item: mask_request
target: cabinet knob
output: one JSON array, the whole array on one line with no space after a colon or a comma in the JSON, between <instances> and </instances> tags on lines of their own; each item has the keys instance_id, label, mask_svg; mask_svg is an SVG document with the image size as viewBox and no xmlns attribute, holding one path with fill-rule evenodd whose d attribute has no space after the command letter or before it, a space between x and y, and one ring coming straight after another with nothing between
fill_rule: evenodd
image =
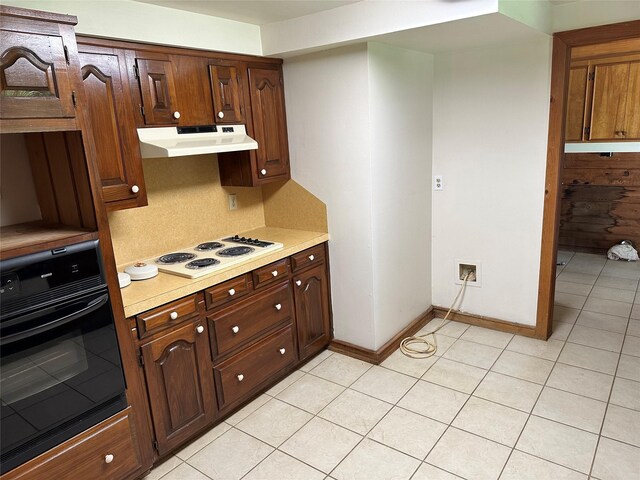
<instances>
[{"instance_id":1,"label":"cabinet knob","mask_svg":"<svg viewBox=\"0 0 640 480\"><path fill-rule=\"evenodd\" d=\"M178 313L175 311L174 311L170 313L170 317L173 321L174 320L178 318Z\"/></svg>"},{"instance_id":2,"label":"cabinet knob","mask_svg":"<svg viewBox=\"0 0 640 480\"><path fill-rule=\"evenodd\" d=\"M284 348L280 348L279 351L281 355L284 355L286 351L286 349Z\"/></svg>"},{"instance_id":3,"label":"cabinet knob","mask_svg":"<svg viewBox=\"0 0 640 480\"><path fill-rule=\"evenodd\" d=\"M173 113L173 117L176 119L178 119L182 116L181 115L179 111L177 111Z\"/></svg>"},{"instance_id":4,"label":"cabinet knob","mask_svg":"<svg viewBox=\"0 0 640 480\"><path fill-rule=\"evenodd\" d=\"M237 377L238 381L241 382L243 381L244 377L244 375L242 374L238 374Z\"/></svg>"},{"instance_id":5,"label":"cabinet knob","mask_svg":"<svg viewBox=\"0 0 640 480\"><path fill-rule=\"evenodd\" d=\"M277 277L278 273L278 271L276 270L272 271L271 273L273 277Z\"/></svg>"},{"instance_id":6,"label":"cabinet knob","mask_svg":"<svg viewBox=\"0 0 640 480\"><path fill-rule=\"evenodd\" d=\"M204 326L200 325L199 324L196 328L196 330L198 334L202 334L204 331Z\"/></svg>"},{"instance_id":7,"label":"cabinet knob","mask_svg":"<svg viewBox=\"0 0 640 480\"><path fill-rule=\"evenodd\" d=\"M235 289L232 288L228 290L228 294L231 296L235 295L236 292Z\"/></svg>"},{"instance_id":8,"label":"cabinet knob","mask_svg":"<svg viewBox=\"0 0 640 480\"><path fill-rule=\"evenodd\" d=\"M105 463L109 464L113 462L114 458L114 455L112 454L108 454L104 456Z\"/></svg>"},{"instance_id":9,"label":"cabinet knob","mask_svg":"<svg viewBox=\"0 0 640 480\"><path fill-rule=\"evenodd\" d=\"M261 169L260 172L262 176L263 174L263 176L267 174L267 170L265 169Z\"/></svg>"},{"instance_id":10,"label":"cabinet knob","mask_svg":"<svg viewBox=\"0 0 640 480\"><path fill-rule=\"evenodd\" d=\"M315 256L313 255L309 255L308 258L311 262L312 261L315 259Z\"/></svg>"},{"instance_id":11,"label":"cabinet knob","mask_svg":"<svg viewBox=\"0 0 640 480\"><path fill-rule=\"evenodd\" d=\"M224 118L225 114L224 116L224 112L220 111L217 115L220 119Z\"/></svg>"},{"instance_id":12,"label":"cabinet knob","mask_svg":"<svg viewBox=\"0 0 640 480\"><path fill-rule=\"evenodd\" d=\"M278 304L275 305L276 310L279 310L277 311L281 310L282 306L282 305L278 303Z\"/></svg>"},{"instance_id":13,"label":"cabinet knob","mask_svg":"<svg viewBox=\"0 0 640 480\"><path fill-rule=\"evenodd\" d=\"M302 283L301 280L297 280L296 282L295 280L295 284L299 287L300 287Z\"/></svg>"},{"instance_id":14,"label":"cabinet knob","mask_svg":"<svg viewBox=\"0 0 640 480\"><path fill-rule=\"evenodd\" d=\"M239 328L237 325L232 327L232 331L235 335L236 334L239 332Z\"/></svg>"},{"instance_id":15,"label":"cabinet knob","mask_svg":"<svg viewBox=\"0 0 640 480\"><path fill-rule=\"evenodd\" d=\"M139 192L140 189L138 185L133 185L131 188L131 192L135 194Z\"/></svg>"}]
</instances>

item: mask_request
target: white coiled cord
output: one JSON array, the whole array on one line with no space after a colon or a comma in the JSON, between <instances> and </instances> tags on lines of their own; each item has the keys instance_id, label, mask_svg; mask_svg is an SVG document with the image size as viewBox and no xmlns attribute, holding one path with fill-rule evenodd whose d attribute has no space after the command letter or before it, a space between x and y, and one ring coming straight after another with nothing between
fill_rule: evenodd
<instances>
[{"instance_id":1,"label":"white coiled cord","mask_svg":"<svg viewBox=\"0 0 640 480\"><path fill-rule=\"evenodd\" d=\"M403 339L400 343L400 351L405 355L411 358L421 359L430 357L436 353L437 349L437 341L434 334L446 325L448 317L464 291L466 287L468 279L472 272L468 272L464 279L461 287L446 315L439 326L431 332L421 335L411 336ZM432 339L427 338L432 336Z\"/></svg>"}]
</instances>

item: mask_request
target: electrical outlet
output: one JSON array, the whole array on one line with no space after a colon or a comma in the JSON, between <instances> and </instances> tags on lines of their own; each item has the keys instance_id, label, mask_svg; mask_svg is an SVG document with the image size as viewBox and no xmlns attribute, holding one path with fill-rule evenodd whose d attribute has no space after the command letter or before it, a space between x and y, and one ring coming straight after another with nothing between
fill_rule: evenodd
<instances>
[{"instance_id":1,"label":"electrical outlet","mask_svg":"<svg viewBox=\"0 0 640 480\"><path fill-rule=\"evenodd\" d=\"M481 262L456 259L455 264L454 283L461 285L464 281L467 277L467 286L471 286L480 287L482 278L482 268Z\"/></svg>"},{"instance_id":2,"label":"electrical outlet","mask_svg":"<svg viewBox=\"0 0 640 480\"><path fill-rule=\"evenodd\" d=\"M443 190L443 176L441 175L435 175L434 178L434 190Z\"/></svg>"},{"instance_id":3,"label":"electrical outlet","mask_svg":"<svg viewBox=\"0 0 640 480\"><path fill-rule=\"evenodd\" d=\"M238 205L237 204L237 198L236 194L229 194L228 196L229 210L236 210Z\"/></svg>"}]
</instances>

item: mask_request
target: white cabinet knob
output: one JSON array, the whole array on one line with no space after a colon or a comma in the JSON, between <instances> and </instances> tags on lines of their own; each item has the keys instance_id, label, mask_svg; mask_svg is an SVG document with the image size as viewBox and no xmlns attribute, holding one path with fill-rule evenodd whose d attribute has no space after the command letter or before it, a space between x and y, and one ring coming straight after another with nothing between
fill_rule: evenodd
<instances>
[{"instance_id":1,"label":"white cabinet knob","mask_svg":"<svg viewBox=\"0 0 640 480\"><path fill-rule=\"evenodd\" d=\"M176 119L178 119L182 116L181 115L179 111L177 111L173 113L173 117Z\"/></svg>"},{"instance_id":2,"label":"white cabinet knob","mask_svg":"<svg viewBox=\"0 0 640 480\"><path fill-rule=\"evenodd\" d=\"M238 381L241 382L243 381L244 377L244 375L242 374L238 374L237 377Z\"/></svg>"},{"instance_id":3,"label":"white cabinet knob","mask_svg":"<svg viewBox=\"0 0 640 480\"><path fill-rule=\"evenodd\" d=\"M220 119L224 118L224 112L220 111L218 114L218 116Z\"/></svg>"},{"instance_id":4,"label":"white cabinet knob","mask_svg":"<svg viewBox=\"0 0 640 480\"><path fill-rule=\"evenodd\" d=\"M235 289L231 288L233 289L229 289L228 292L228 294L231 296L235 295L236 292Z\"/></svg>"},{"instance_id":5,"label":"white cabinet knob","mask_svg":"<svg viewBox=\"0 0 640 480\"><path fill-rule=\"evenodd\" d=\"M309 255L308 258L311 262L312 261L315 259L314 255Z\"/></svg>"},{"instance_id":6,"label":"white cabinet knob","mask_svg":"<svg viewBox=\"0 0 640 480\"><path fill-rule=\"evenodd\" d=\"M173 321L174 320L178 318L178 313L175 311L174 311L170 313L170 317Z\"/></svg>"},{"instance_id":7,"label":"white cabinet knob","mask_svg":"<svg viewBox=\"0 0 640 480\"><path fill-rule=\"evenodd\" d=\"M281 304L276 304L275 306L276 310L279 310L277 311L281 310L282 306Z\"/></svg>"},{"instance_id":8,"label":"white cabinet knob","mask_svg":"<svg viewBox=\"0 0 640 480\"><path fill-rule=\"evenodd\" d=\"M105 456L105 463L110 464L114 459L114 455L112 454L108 454L106 455Z\"/></svg>"},{"instance_id":9,"label":"white cabinet knob","mask_svg":"<svg viewBox=\"0 0 640 480\"><path fill-rule=\"evenodd\" d=\"M301 280L297 280L296 282L295 280L296 285L299 287L300 287L302 283Z\"/></svg>"},{"instance_id":10,"label":"white cabinet knob","mask_svg":"<svg viewBox=\"0 0 640 480\"><path fill-rule=\"evenodd\" d=\"M239 331L239 327L237 326L233 326L232 328L232 332L235 334L237 334Z\"/></svg>"},{"instance_id":11,"label":"white cabinet knob","mask_svg":"<svg viewBox=\"0 0 640 480\"><path fill-rule=\"evenodd\" d=\"M281 354L282 355L284 355L286 351L285 348L280 348L279 351Z\"/></svg>"},{"instance_id":12,"label":"white cabinet knob","mask_svg":"<svg viewBox=\"0 0 640 480\"><path fill-rule=\"evenodd\" d=\"M261 169L260 173L263 175L266 175L267 174L267 170L265 169Z\"/></svg>"},{"instance_id":13,"label":"white cabinet knob","mask_svg":"<svg viewBox=\"0 0 640 480\"><path fill-rule=\"evenodd\" d=\"M140 189L138 185L133 185L131 188L131 192L135 194L139 192Z\"/></svg>"},{"instance_id":14,"label":"white cabinet knob","mask_svg":"<svg viewBox=\"0 0 640 480\"><path fill-rule=\"evenodd\" d=\"M278 275L278 271L276 270L275 270L271 272L272 276L275 277Z\"/></svg>"},{"instance_id":15,"label":"white cabinet knob","mask_svg":"<svg viewBox=\"0 0 640 480\"><path fill-rule=\"evenodd\" d=\"M204 326L200 325L198 325L196 329L197 333L199 333L200 334L204 332Z\"/></svg>"}]
</instances>

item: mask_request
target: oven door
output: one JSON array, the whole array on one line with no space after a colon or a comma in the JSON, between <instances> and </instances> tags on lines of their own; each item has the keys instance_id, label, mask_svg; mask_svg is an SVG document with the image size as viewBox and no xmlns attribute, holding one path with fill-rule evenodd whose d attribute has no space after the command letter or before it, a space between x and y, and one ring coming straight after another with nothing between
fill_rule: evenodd
<instances>
[{"instance_id":1,"label":"oven door","mask_svg":"<svg viewBox=\"0 0 640 480\"><path fill-rule=\"evenodd\" d=\"M16 318L2 319L0 339L1 469L3 473L42 453L107 418L126 407L125 388L119 352L108 293L104 290L69 300L61 304Z\"/></svg>"}]
</instances>

